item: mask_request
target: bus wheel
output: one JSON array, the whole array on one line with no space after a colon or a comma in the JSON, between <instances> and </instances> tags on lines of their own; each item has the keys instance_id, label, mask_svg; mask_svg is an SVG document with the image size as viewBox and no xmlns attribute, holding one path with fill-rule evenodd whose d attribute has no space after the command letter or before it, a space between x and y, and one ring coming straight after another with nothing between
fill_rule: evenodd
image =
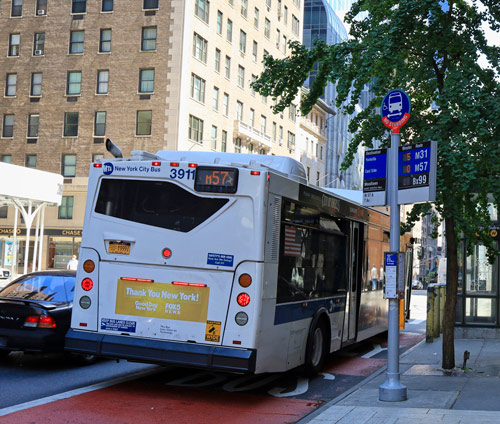
<instances>
[{"instance_id":1,"label":"bus wheel","mask_svg":"<svg viewBox=\"0 0 500 424\"><path fill-rule=\"evenodd\" d=\"M315 326L313 330L309 335L306 347L306 354L304 366L304 374L310 377L315 376L322 368L325 361L326 351L325 347L326 337L326 332L324 326L320 321Z\"/></svg>"}]
</instances>

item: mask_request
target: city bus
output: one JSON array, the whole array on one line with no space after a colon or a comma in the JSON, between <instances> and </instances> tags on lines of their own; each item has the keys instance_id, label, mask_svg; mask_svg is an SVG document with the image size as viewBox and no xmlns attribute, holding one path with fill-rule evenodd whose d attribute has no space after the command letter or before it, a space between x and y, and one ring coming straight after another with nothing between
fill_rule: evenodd
<instances>
[{"instance_id":1,"label":"city bus","mask_svg":"<svg viewBox=\"0 0 500 424\"><path fill-rule=\"evenodd\" d=\"M128 158L101 159L91 164L71 326L66 337L66 350L132 361L183 366L238 373L281 372L296 368L311 376L321 369L329 353L387 330L388 301L383 299L383 275L374 283L370 271L373 262L382 263L384 252L389 250L389 216L308 184L303 164L290 158L264 155L203 152L159 151L155 154L134 150Z\"/></svg>"}]
</instances>

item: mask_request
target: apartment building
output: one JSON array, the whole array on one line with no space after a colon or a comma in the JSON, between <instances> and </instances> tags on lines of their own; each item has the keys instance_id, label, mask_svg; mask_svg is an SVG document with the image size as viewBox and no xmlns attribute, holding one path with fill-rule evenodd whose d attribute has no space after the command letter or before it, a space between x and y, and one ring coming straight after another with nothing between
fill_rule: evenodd
<instances>
[{"instance_id":1,"label":"apartment building","mask_svg":"<svg viewBox=\"0 0 500 424\"><path fill-rule=\"evenodd\" d=\"M190 0L67 0L7 0L0 3L0 88L0 160L64 175L63 201L60 207L47 209L45 219L46 250L43 254L43 268L64 267L68 258L78 251L82 228L89 165L94 159L108 156L104 146L105 138L111 138L127 156L134 150L206 150L295 156L299 124L296 103L279 115L274 115L270 108L272 101L253 92L249 83L261 73L263 55L286 56L288 40L302 40L303 3L299 0ZM0 209L0 266L2 262L5 242L11 238L15 212L13 207ZM22 229L19 235L22 250L23 236Z\"/></svg>"}]
</instances>

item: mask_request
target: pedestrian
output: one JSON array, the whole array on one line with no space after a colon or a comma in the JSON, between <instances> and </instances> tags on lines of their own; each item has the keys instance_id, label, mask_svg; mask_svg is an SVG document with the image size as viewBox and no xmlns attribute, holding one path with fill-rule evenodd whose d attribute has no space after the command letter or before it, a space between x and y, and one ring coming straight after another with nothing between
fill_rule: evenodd
<instances>
[{"instance_id":1,"label":"pedestrian","mask_svg":"<svg viewBox=\"0 0 500 424\"><path fill-rule=\"evenodd\" d=\"M371 271L371 276L372 290L376 290L377 289L378 277L378 273L375 264L373 264Z\"/></svg>"},{"instance_id":2,"label":"pedestrian","mask_svg":"<svg viewBox=\"0 0 500 424\"><path fill-rule=\"evenodd\" d=\"M78 265L78 261L76 255L73 255L71 259L68 261L67 268L69 270L77 270Z\"/></svg>"}]
</instances>

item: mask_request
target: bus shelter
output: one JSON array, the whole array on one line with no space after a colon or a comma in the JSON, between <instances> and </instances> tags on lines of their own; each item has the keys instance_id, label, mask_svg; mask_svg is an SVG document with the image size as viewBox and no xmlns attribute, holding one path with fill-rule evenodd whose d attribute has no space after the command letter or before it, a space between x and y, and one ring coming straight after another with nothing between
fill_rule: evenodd
<instances>
[{"instance_id":1,"label":"bus shelter","mask_svg":"<svg viewBox=\"0 0 500 424\"><path fill-rule=\"evenodd\" d=\"M0 206L13 206L15 210L12 251L10 260L12 277L18 275L17 262L17 237L19 230L18 216L20 212L26 229L26 242L24 252L24 265L23 274L28 272L28 263L31 263L31 271L41 270L41 258L43 246L43 238L45 214L45 208L49 206L60 206L63 189L63 179L61 175L6 163L0 162ZM30 262L29 253L29 243L31 231L34 226L34 243L33 256Z\"/></svg>"}]
</instances>

